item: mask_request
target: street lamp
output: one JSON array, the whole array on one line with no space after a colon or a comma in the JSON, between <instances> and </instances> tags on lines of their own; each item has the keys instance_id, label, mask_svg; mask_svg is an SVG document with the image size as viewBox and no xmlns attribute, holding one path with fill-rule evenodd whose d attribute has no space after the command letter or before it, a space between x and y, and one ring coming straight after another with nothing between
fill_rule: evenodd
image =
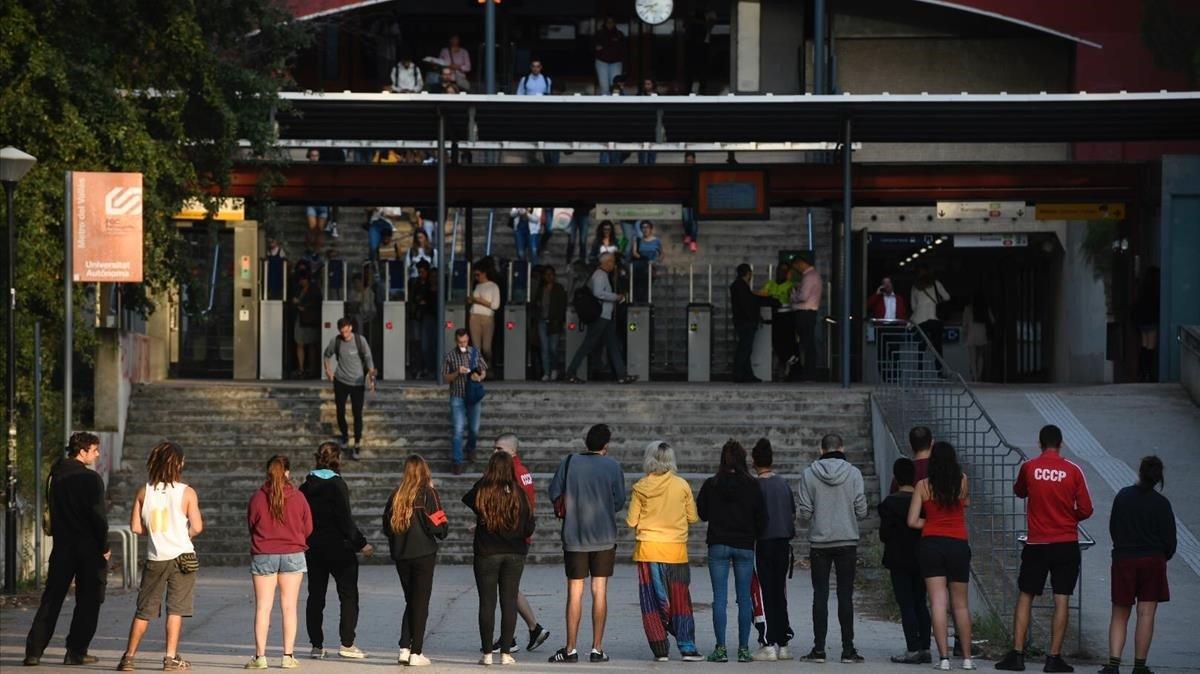
<instances>
[{"instance_id":1,"label":"street lamp","mask_svg":"<svg viewBox=\"0 0 1200 674\"><path fill-rule=\"evenodd\" d=\"M6 594L15 594L17 581L16 565L17 551L16 447L17 437L14 412L16 383L15 334L15 314L16 296L14 286L16 251L14 204L14 195L17 184L36 163L36 158L16 148L10 146L0 149L0 181L3 185L6 196L7 210L7 242L5 278L7 300L5 311L7 337L6 356L6 426L7 430L6 473L5 559L4 577Z\"/></svg>"}]
</instances>

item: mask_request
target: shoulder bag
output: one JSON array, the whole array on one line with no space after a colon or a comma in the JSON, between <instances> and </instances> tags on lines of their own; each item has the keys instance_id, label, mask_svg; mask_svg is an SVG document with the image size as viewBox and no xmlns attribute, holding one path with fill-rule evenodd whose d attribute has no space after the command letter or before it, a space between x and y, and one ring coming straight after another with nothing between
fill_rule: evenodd
<instances>
[{"instance_id":1,"label":"shoulder bag","mask_svg":"<svg viewBox=\"0 0 1200 674\"><path fill-rule=\"evenodd\" d=\"M470 379L470 372L467 377L464 400L467 405L475 405L482 401L486 394L486 390L482 383ZM478 349L472 348L470 355L469 368L473 374L477 365Z\"/></svg>"}]
</instances>

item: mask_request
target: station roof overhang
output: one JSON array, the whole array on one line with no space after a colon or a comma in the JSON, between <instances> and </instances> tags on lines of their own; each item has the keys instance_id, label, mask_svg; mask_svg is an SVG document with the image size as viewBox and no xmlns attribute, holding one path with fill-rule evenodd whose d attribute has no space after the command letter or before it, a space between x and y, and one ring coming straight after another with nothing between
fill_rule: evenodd
<instances>
[{"instance_id":1,"label":"station roof overhang","mask_svg":"<svg viewBox=\"0 0 1200 674\"><path fill-rule=\"evenodd\" d=\"M543 143L548 146L575 143L833 143L844 139L848 122L854 143L941 143L1163 141L1200 139L1200 92L1032 94L805 95L703 96L551 96L531 97L467 94L317 93L281 93L284 104L276 116L281 144L308 141L436 141L440 118L444 120L445 138L451 141Z\"/></svg>"}]
</instances>

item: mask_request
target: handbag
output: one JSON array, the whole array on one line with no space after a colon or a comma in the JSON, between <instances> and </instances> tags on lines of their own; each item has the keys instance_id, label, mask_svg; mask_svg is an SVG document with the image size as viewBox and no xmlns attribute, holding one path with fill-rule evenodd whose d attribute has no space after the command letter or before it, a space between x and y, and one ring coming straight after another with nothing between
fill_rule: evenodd
<instances>
[{"instance_id":1,"label":"handbag","mask_svg":"<svg viewBox=\"0 0 1200 674\"><path fill-rule=\"evenodd\" d=\"M565 499L566 495L567 479L569 475L569 468L571 460L574 454L568 456L564 469L563 480L563 493L553 500L553 504L554 514L557 519L565 519L566 509L566 503Z\"/></svg>"},{"instance_id":2,"label":"handbag","mask_svg":"<svg viewBox=\"0 0 1200 674\"><path fill-rule=\"evenodd\" d=\"M175 562L181 574L188 574L195 573L200 567L197 555L193 552L181 554L175 558Z\"/></svg>"},{"instance_id":3,"label":"handbag","mask_svg":"<svg viewBox=\"0 0 1200 674\"><path fill-rule=\"evenodd\" d=\"M468 374L464 396L464 400L467 405L475 405L482 401L486 394L486 390L482 383L470 379ZM469 367L472 372L476 370L478 350L472 348L470 355Z\"/></svg>"},{"instance_id":4,"label":"handbag","mask_svg":"<svg viewBox=\"0 0 1200 674\"><path fill-rule=\"evenodd\" d=\"M431 489L436 508L432 513L426 511L426 517L430 525L435 527L442 526L448 523L448 518L440 502L440 498L437 493Z\"/></svg>"},{"instance_id":5,"label":"handbag","mask_svg":"<svg viewBox=\"0 0 1200 674\"><path fill-rule=\"evenodd\" d=\"M949 298L943 299L935 281L933 286L934 292L933 296L929 295L927 287L921 291L925 296L935 303L935 313L937 320L944 321L949 318L950 308L948 302Z\"/></svg>"}]
</instances>

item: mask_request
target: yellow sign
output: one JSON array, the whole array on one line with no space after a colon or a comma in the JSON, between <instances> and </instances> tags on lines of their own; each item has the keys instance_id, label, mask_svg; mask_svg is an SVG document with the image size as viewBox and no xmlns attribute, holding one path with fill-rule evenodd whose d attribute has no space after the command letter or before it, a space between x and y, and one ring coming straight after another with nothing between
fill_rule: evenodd
<instances>
[{"instance_id":1,"label":"yellow sign","mask_svg":"<svg viewBox=\"0 0 1200 674\"><path fill-rule=\"evenodd\" d=\"M219 201L217 210L213 215L213 220L240 221L245 220L245 204L243 198L226 198ZM208 216L208 212L203 203L198 199L189 199L184 201L179 210L173 217L174 219L189 220L205 220Z\"/></svg>"},{"instance_id":2,"label":"yellow sign","mask_svg":"<svg viewBox=\"0 0 1200 674\"><path fill-rule=\"evenodd\" d=\"M1126 208L1124 203L1037 203L1036 208L1036 220L1123 220L1126 216Z\"/></svg>"}]
</instances>

